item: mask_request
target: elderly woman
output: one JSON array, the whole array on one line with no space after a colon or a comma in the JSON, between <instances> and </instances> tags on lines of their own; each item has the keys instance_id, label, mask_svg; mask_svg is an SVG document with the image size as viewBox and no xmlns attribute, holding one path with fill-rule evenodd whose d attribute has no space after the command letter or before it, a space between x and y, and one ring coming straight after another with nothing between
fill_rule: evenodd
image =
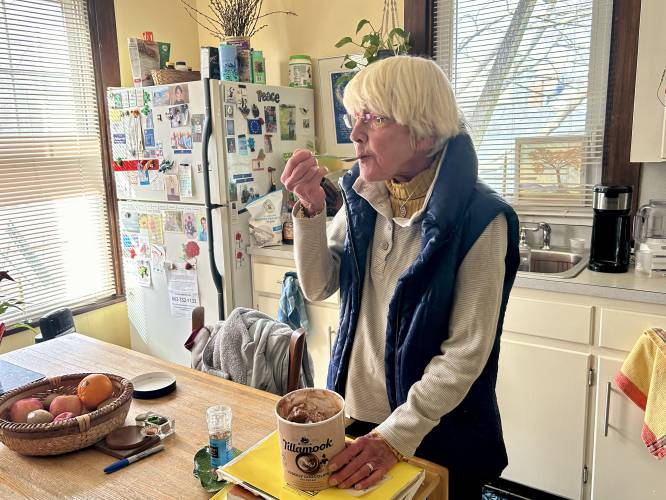
<instances>
[{"instance_id":1,"label":"elderly woman","mask_svg":"<svg viewBox=\"0 0 666 500\"><path fill-rule=\"evenodd\" d=\"M416 455L441 464L450 470L450 499L480 498L483 481L499 476L507 462L495 392L500 337L505 308L518 266L518 220L512 208L477 178L477 160L472 141L462 127L460 114L448 79L433 61L400 55L374 63L358 73L345 88L344 103L358 162L340 181L345 203L326 230L325 197L319 181L326 172L308 150L297 150L286 164L281 182L300 199L294 210L295 257L300 283L306 297L319 302L340 289L341 305L339 329L328 373L328 387L345 396L347 413L354 421L347 431L358 438L330 461L332 486L364 488L376 483L400 457Z\"/></svg>"}]
</instances>

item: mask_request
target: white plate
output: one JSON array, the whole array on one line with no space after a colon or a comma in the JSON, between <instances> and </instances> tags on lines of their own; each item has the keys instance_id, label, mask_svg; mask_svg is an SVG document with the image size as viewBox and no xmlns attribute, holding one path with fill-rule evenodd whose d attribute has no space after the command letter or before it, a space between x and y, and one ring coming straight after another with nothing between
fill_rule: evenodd
<instances>
[{"instance_id":1,"label":"white plate","mask_svg":"<svg viewBox=\"0 0 666 500\"><path fill-rule=\"evenodd\" d=\"M176 388L176 379L174 375L168 372L150 372L134 377L131 381L134 387L133 397L141 399L151 399L160 397L170 393Z\"/></svg>"}]
</instances>

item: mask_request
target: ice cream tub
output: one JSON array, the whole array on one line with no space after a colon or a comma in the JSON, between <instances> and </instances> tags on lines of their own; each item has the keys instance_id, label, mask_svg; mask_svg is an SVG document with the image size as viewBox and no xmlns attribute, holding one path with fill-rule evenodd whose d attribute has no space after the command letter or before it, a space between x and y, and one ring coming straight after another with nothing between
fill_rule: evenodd
<instances>
[{"instance_id":1,"label":"ice cream tub","mask_svg":"<svg viewBox=\"0 0 666 500\"><path fill-rule=\"evenodd\" d=\"M344 400L339 394L325 389L307 388L290 392L278 401L275 408L278 424L278 431L284 480L289 486L306 491L318 491L328 488L328 461L345 448L344 414Z\"/></svg>"}]
</instances>

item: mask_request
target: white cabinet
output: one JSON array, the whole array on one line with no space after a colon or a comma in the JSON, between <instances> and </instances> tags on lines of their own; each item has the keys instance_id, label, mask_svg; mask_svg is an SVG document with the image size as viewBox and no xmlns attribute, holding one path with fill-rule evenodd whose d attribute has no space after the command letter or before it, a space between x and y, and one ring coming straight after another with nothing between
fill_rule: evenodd
<instances>
[{"instance_id":1,"label":"white cabinet","mask_svg":"<svg viewBox=\"0 0 666 500\"><path fill-rule=\"evenodd\" d=\"M306 310L310 324L310 328L306 337L308 353L312 356L315 387L325 387L331 348L337 332L339 311L338 305L339 297L337 293L322 302L306 302ZM286 272L295 271L294 262L285 260L264 257L252 256L252 263L253 301L255 309L259 310L272 317L276 318L283 279Z\"/></svg>"},{"instance_id":2,"label":"white cabinet","mask_svg":"<svg viewBox=\"0 0 666 500\"><path fill-rule=\"evenodd\" d=\"M617 388L613 380L622 365L622 358L601 356L597 363L598 377L596 396L596 417L594 425L594 459L592 473L592 498L601 500L650 499L666 499L666 462L657 460L648 453L641 439L641 431L644 417L644 413Z\"/></svg>"},{"instance_id":3,"label":"white cabinet","mask_svg":"<svg viewBox=\"0 0 666 500\"><path fill-rule=\"evenodd\" d=\"M502 476L510 480L569 498L580 498L582 487L581 475L585 458L585 435L588 389L587 382L591 356L584 353L535 344L502 340L497 387L497 394L509 463Z\"/></svg>"},{"instance_id":4,"label":"white cabinet","mask_svg":"<svg viewBox=\"0 0 666 500\"><path fill-rule=\"evenodd\" d=\"M663 72L666 68L666 30L663 25L666 18L666 2L662 0L641 0L640 5L641 10L638 55L635 87L631 153L630 158L632 162L659 162L666 159L666 108L659 100L666 103L666 81L662 80Z\"/></svg>"}]
</instances>

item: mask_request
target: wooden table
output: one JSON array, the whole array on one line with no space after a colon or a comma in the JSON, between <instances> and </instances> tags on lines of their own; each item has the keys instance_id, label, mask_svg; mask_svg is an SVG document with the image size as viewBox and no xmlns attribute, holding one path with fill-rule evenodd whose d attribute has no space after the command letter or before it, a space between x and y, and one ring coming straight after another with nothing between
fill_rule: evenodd
<instances>
[{"instance_id":1,"label":"wooden table","mask_svg":"<svg viewBox=\"0 0 666 500\"><path fill-rule=\"evenodd\" d=\"M2 355L2 359L50 376L82 372L107 372L130 378L143 373L155 371L170 371L177 378L177 390L169 395L155 400L133 400L126 423L132 424L136 414L149 410L174 417L176 421L176 432L165 440L166 450L110 475L104 473L103 468L117 459L91 448L53 457L30 457L17 454L0 443L0 498L32 497L43 498L59 497L108 499L137 498L210 498L192 474L194 454L208 442L205 414L207 406L224 403L232 408L233 420L232 433L233 445L243 451L275 429L274 405L278 398L274 395L130 350L77 334L72 334ZM422 461L430 470L418 497L443 498L435 489L441 489L437 467Z\"/></svg>"}]
</instances>

